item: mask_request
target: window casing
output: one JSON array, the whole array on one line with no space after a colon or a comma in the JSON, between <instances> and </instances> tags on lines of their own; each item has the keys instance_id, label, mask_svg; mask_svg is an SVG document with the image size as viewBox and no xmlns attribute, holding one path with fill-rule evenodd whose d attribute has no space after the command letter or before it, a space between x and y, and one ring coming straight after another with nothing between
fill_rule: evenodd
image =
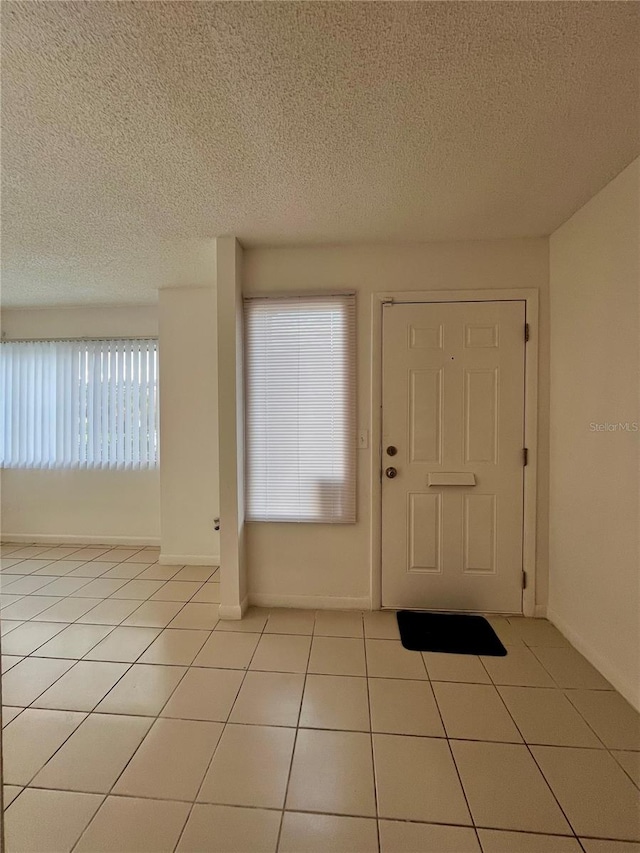
<instances>
[{"instance_id":1,"label":"window casing","mask_svg":"<svg viewBox=\"0 0 640 853\"><path fill-rule=\"evenodd\" d=\"M158 341L143 339L112 340L17 341L0 343L0 466L7 468L152 468L158 466Z\"/></svg>"},{"instance_id":2,"label":"window casing","mask_svg":"<svg viewBox=\"0 0 640 853\"><path fill-rule=\"evenodd\" d=\"M246 478L246 513L248 521L351 523L356 521L355 386L355 297L348 295L246 299L245 304Z\"/></svg>"}]
</instances>

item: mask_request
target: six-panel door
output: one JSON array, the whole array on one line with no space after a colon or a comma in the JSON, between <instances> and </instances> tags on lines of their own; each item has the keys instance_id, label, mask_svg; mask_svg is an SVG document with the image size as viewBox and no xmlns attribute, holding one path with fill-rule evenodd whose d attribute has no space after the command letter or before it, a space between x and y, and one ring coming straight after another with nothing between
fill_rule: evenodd
<instances>
[{"instance_id":1,"label":"six-panel door","mask_svg":"<svg viewBox=\"0 0 640 853\"><path fill-rule=\"evenodd\" d=\"M525 303L521 301L389 304L383 308L382 606L465 611L522 612L522 593L524 377L524 341ZM387 468L395 468L397 475L387 476ZM388 453L389 447L398 449L394 456Z\"/></svg>"}]
</instances>

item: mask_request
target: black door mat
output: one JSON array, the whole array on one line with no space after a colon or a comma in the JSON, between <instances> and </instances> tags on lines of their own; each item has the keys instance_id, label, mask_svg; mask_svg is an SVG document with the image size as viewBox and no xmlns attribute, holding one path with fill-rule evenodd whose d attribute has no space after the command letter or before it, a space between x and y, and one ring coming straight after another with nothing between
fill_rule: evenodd
<instances>
[{"instance_id":1,"label":"black door mat","mask_svg":"<svg viewBox=\"0 0 640 853\"><path fill-rule=\"evenodd\" d=\"M402 645L408 650L494 656L506 656L507 652L489 622L483 617L478 615L433 613L403 610L396 613Z\"/></svg>"}]
</instances>

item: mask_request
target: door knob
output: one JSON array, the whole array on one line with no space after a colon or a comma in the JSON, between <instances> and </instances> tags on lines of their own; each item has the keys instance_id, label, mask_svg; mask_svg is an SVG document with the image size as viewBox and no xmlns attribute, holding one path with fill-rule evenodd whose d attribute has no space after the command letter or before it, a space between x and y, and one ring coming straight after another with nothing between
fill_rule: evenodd
<instances>
[{"instance_id":1,"label":"door knob","mask_svg":"<svg viewBox=\"0 0 640 853\"><path fill-rule=\"evenodd\" d=\"M394 467L388 467L385 471L387 478L392 479L396 477L398 472L396 468Z\"/></svg>"}]
</instances>

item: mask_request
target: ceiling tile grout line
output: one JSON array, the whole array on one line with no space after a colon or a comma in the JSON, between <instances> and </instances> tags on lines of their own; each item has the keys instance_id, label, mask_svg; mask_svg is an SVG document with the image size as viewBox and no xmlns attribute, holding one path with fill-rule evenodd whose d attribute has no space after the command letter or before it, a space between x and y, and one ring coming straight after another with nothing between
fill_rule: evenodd
<instances>
[{"instance_id":1,"label":"ceiling tile grout line","mask_svg":"<svg viewBox=\"0 0 640 853\"><path fill-rule=\"evenodd\" d=\"M280 821L275 849L275 853L279 852L281 841L284 821L284 817L286 809L290 783L298 738L302 708L304 703L309 667L313 645L313 638L315 634L315 629L317 613L314 609L314 617L313 632L310 639L306 665L304 673L302 692L301 692L297 718L287 777L283 799ZM265 629L273 611L269 610L269 614L264 627Z\"/></svg>"}]
</instances>

